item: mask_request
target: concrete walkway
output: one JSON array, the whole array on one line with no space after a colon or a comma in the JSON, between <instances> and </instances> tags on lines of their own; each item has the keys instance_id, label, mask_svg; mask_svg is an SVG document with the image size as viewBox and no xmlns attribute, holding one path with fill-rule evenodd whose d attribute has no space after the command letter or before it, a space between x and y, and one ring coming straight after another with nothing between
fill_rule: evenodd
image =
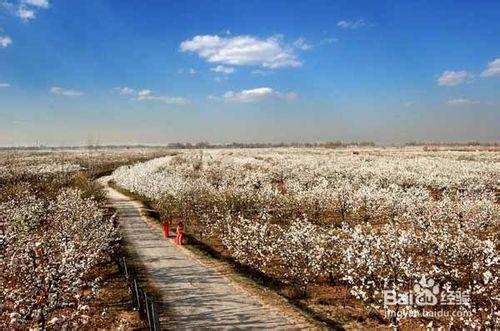
<instances>
[{"instance_id":1,"label":"concrete walkway","mask_svg":"<svg viewBox=\"0 0 500 331\"><path fill-rule=\"evenodd\" d=\"M176 246L173 241L163 238L160 228L151 226L141 214L142 204L126 196L107 186L108 178L104 177L99 180L105 187L110 204L118 211L121 228L125 241L132 246L137 256L145 268L148 278L158 290L168 310L168 321L162 323L162 328L173 329L296 329L300 328L289 320L276 308L263 305L258 298L252 296L230 281L216 270L203 264L184 248Z\"/></svg>"}]
</instances>

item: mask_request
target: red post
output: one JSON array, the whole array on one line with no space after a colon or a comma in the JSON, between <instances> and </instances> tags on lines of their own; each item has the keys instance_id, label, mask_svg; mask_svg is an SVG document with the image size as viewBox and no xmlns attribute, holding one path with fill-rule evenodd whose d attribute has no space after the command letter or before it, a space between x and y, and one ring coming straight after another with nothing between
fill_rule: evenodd
<instances>
[{"instance_id":1,"label":"red post","mask_svg":"<svg viewBox=\"0 0 500 331\"><path fill-rule=\"evenodd\" d=\"M178 245L182 245L182 241L185 230L182 223L179 223L179 224L176 229L176 236L175 243Z\"/></svg>"},{"instance_id":2,"label":"red post","mask_svg":"<svg viewBox=\"0 0 500 331\"><path fill-rule=\"evenodd\" d=\"M163 221L163 234L165 238L167 238L169 237L170 229L170 223L168 219L166 217Z\"/></svg>"}]
</instances>

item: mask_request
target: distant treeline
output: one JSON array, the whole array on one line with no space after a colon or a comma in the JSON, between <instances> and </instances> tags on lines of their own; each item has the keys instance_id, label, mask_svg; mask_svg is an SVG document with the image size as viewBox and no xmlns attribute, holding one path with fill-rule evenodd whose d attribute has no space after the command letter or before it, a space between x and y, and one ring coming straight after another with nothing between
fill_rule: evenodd
<instances>
[{"instance_id":1,"label":"distant treeline","mask_svg":"<svg viewBox=\"0 0 500 331\"><path fill-rule=\"evenodd\" d=\"M337 148L351 146L356 146L360 147L367 146L376 146L375 142L350 142L333 141L329 142L324 142L302 143L298 142L286 143L283 142L279 143L239 143L235 142L228 144L211 144L207 142L201 142L193 144L189 143L171 143L166 146L170 148L183 149L188 149L192 148L196 149L205 148L207 149L212 148L266 148L289 147L308 147L312 148L316 147L333 148Z\"/></svg>"},{"instance_id":2,"label":"distant treeline","mask_svg":"<svg viewBox=\"0 0 500 331\"><path fill-rule=\"evenodd\" d=\"M492 147L496 147L500 146L500 142L485 142L471 141L469 142L409 142L404 145L409 146L420 146L445 147L466 146L475 146Z\"/></svg>"},{"instance_id":3,"label":"distant treeline","mask_svg":"<svg viewBox=\"0 0 500 331\"><path fill-rule=\"evenodd\" d=\"M149 145L145 144L129 145L100 145L96 144L75 146L44 146L46 145L32 146L0 147L0 150L53 150L64 149L68 150L109 149L156 148L183 149L212 149L235 148L271 148L288 147L321 148L335 148L358 147L374 147L378 146L375 142L369 141L355 141L351 142L335 141L328 141L324 142L295 142L287 143L283 142L277 143L241 143L235 142L227 144L214 144L207 142L190 143L188 142L183 143L178 142L161 145ZM493 147L495 148L500 146L500 142L482 142L472 141L470 142L409 142L402 145L390 145L393 146L422 146L426 148L473 147Z\"/></svg>"},{"instance_id":4,"label":"distant treeline","mask_svg":"<svg viewBox=\"0 0 500 331\"><path fill-rule=\"evenodd\" d=\"M143 148L158 148L181 149L210 149L233 148L266 148L289 147L306 147L313 148L317 147L328 148L339 148L352 146L361 147L373 147L377 145L373 142L353 142L330 141L324 142L301 143L297 142L287 143L282 142L278 143L239 143L235 142L227 144L212 144L208 142L188 143L190 142L182 143L178 142L174 143L170 143L163 145L147 145L143 144L131 145L92 145L70 146L44 146L46 145L32 146L0 147L0 150L55 150L59 149L76 150L101 149L120 149Z\"/></svg>"}]
</instances>

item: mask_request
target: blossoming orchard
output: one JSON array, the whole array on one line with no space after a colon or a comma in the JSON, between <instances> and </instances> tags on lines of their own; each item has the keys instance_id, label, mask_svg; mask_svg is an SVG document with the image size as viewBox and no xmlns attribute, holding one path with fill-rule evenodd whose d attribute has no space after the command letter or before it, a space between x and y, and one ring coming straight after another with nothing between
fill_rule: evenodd
<instances>
[{"instance_id":1,"label":"blossoming orchard","mask_svg":"<svg viewBox=\"0 0 500 331\"><path fill-rule=\"evenodd\" d=\"M27 151L0 151L0 215L1 229L0 246L1 250L0 271L1 323L2 329L53 328L57 329L87 325L91 327L111 327L106 311L97 312L94 300L104 284L103 278L111 276L102 272L115 255L120 238L114 214L105 207L102 193L93 181L96 176L127 163L151 158L158 155L158 151L136 151L109 150L105 151L55 151L49 152ZM126 323L118 322L123 327Z\"/></svg>"},{"instance_id":2,"label":"blossoming orchard","mask_svg":"<svg viewBox=\"0 0 500 331\"><path fill-rule=\"evenodd\" d=\"M359 150L294 149L223 150L188 151L130 166L124 166L113 172L112 178L116 185L150 200L163 217L183 221L189 233L197 240L227 252L238 262L257 272L295 287L302 297L307 297L311 286L334 283L347 288L351 295L368 309L381 314L387 309L394 311L416 310L423 313L432 309L467 311L467 314L450 314L446 317L424 320L425 325L436 325L474 328L499 326L499 224L500 218L499 201L500 159L498 153L473 151L426 151L420 148L373 148ZM423 277L432 278L445 296L453 291L466 295L467 301L457 305L420 305L415 302L403 302L390 306L384 298L384 292L401 293L413 287ZM403 314L395 314L387 319L394 326L400 325Z\"/></svg>"},{"instance_id":3,"label":"blossoming orchard","mask_svg":"<svg viewBox=\"0 0 500 331\"><path fill-rule=\"evenodd\" d=\"M121 257L123 223L117 210L107 207L105 192L95 179L109 178L111 186L156 210L160 222L173 230L182 221L186 230L185 247L195 246L218 255L240 272L308 311L339 322L347 329L391 327L405 329L437 327L453 328L494 329L500 325L499 302L500 154L495 151L469 149L458 151L414 147L386 148L360 146L329 148L205 149L99 149L56 151L2 151L0 165L1 268L0 285L2 326L13 329L34 328L139 328L153 325L139 320L149 317L146 313L141 317L132 297L137 289L127 290L115 301L106 296L111 278L123 289L128 270L115 277L109 271ZM148 226L147 240L158 237L161 243L172 241L176 254L183 254L167 230ZM121 311L112 313L107 307L115 305L122 301ZM137 321L123 318L137 314ZM192 290L190 297L197 298L197 289ZM167 284L183 279L168 278ZM218 304L206 302L212 308Z\"/></svg>"}]
</instances>

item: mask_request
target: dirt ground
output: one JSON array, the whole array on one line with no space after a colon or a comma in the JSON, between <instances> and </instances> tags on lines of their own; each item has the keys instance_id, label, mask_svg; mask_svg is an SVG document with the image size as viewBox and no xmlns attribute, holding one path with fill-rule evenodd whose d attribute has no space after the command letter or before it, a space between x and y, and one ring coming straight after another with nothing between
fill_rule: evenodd
<instances>
[{"instance_id":1,"label":"dirt ground","mask_svg":"<svg viewBox=\"0 0 500 331\"><path fill-rule=\"evenodd\" d=\"M97 296L93 301L89 303L89 323L84 327L103 329L140 329L145 327L144 321L140 317L138 312L133 309L132 301L125 278L120 273L117 266L112 262L100 267L93 272L95 275L103 278L102 286L99 290Z\"/></svg>"}]
</instances>

